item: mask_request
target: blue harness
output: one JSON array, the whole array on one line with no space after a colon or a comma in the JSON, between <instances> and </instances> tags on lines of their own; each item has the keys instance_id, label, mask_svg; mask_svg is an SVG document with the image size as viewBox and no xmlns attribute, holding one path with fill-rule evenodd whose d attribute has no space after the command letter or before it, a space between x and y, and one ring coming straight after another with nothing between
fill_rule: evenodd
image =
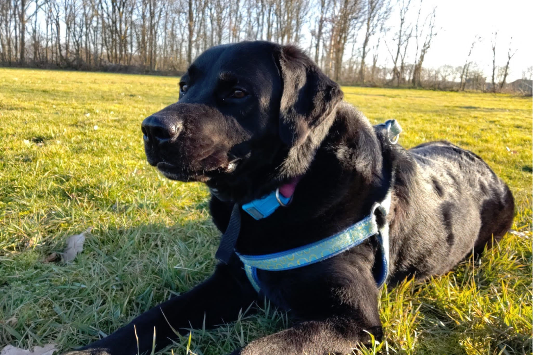
<instances>
[{"instance_id":1,"label":"blue harness","mask_svg":"<svg viewBox=\"0 0 533 355\"><path fill-rule=\"evenodd\" d=\"M261 288L256 270L279 271L289 270L317 263L335 256L362 243L366 240L375 235L379 243L381 253L379 274L375 276L377 284L380 288L387 279L389 268L389 226L386 220L390 209L391 197L390 189L383 201L374 203L368 216L346 229L332 236L308 245L276 253L261 255L245 255L235 252L243 263L246 274L254 289L259 293ZM286 198L279 194L279 188L268 195L243 205L242 209L255 219L259 220L268 217L280 207L290 203L291 198ZM229 260L229 256L233 251L240 228L240 219L237 205L235 205L228 229L222 237L222 241L216 256L220 261ZM390 120L382 125L386 130L386 136L391 144L397 143L401 128L396 120ZM378 213L382 218L383 224L378 224Z\"/></svg>"},{"instance_id":2,"label":"blue harness","mask_svg":"<svg viewBox=\"0 0 533 355\"><path fill-rule=\"evenodd\" d=\"M260 292L260 283L257 274L257 269L271 271L281 271L293 269L317 263L337 255L360 244L372 236L377 235L381 251L381 264L380 273L376 278L376 282L379 287L384 283L388 275L389 263L389 243L388 224L378 225L377 214L381 214L384 220L389 212L391 195L389 191L383 202L374 204L369 215L350 227L330 237L305 246L300 247L281 252L263 255L244 255L236 253L244 264L244 268L247 276L256 291ZM270 200L269 206L277 203L273 192L260 200ZM251 214L248 210L251 206L258 208L254 201L241 207L254 218L255 214ZM278 203L277 207L282 206Z\"/></svg>"}]
</instances>

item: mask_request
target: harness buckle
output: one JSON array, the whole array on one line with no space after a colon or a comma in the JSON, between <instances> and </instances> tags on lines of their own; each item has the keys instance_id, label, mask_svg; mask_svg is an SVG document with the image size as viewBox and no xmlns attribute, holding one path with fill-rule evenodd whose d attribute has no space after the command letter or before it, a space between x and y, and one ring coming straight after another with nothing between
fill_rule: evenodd
<instances>
[{"instance_id":1,"label":"harness buckle","mask_svg":"<svg viewBox=\"0 0 533 355\"><path fill-rule=\"evenodd\" d=\"M402 131L402 129L398 121L394 120L389 120L385 123L387 131L387 139L388 137L390 143L394 145L398 142L400 134Z\"/></svg>"},{"instance_id":2,"label":"harness buckle","mask_svg":"<svg viewBox=\"0 0 533 355\"><path fill-rule=\"evenodd\" d=\"M292 202L293 198L293 196L292 195L288 201L288 202L283 203L280 197L279 189L278 187L275 191L275 195L276 199L280 205L280 206L285 207L287 207Z\"/></svg>"}]
</instances>

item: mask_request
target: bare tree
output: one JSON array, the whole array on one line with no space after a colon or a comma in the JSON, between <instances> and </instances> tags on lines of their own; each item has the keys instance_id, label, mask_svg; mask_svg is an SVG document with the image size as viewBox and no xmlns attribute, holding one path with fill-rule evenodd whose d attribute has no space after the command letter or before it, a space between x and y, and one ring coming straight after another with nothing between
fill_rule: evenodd
<instances>
[{"instance_id":1,"label":"bare tree","mask_svg":"<svg viewBox=\"0 0 533 355\"><path fill-rule=\"evenodd\" d=\"M19 15L19 22L20 46L20 51L19 62L22 64L26 63L25 62L25 42L26 26L27 16L26 18L27 5L27 1L25 0L20 0L20 4L18 9Z\"/></svg>"},{"instance_id":2,"label":"bare tree","mask_svg":"<svg viewBox=\"0 0 533 355\"><path fill-rule=\"evenodd\" d=\"M491 44L493 55L492 77L491 84L492 84L491 91L494 93L496 93L497 88L495 75L496 77L496 68L497 70L496 63L496 50L497 36L497 32L494 32L492 37Z\"/></svg>"},{"instance_id":3,"label":"bare tree","mask_svg":"<svg viewBox=\"0 0 533 355\"><path fill-rule=\"evenodd\" d=\"M503 76L502 80L500 84L500 91L502 90L505 85L509 70L509 67L510 61L514 55L515 55L517 50L512 51L512 38L511 36L507 57L507 61L503 71Z\"/></svg>"},{"instance_id":4,"label":"bare tree","mask_svg":"<svg viewBox=\"0 0 533 355\"><path fill-rule=\"evenodd\" d=\"M454 82L456 78L455 71L453 67L449 65L445 65L439 68L439 72L441 80L441 89L448 89L450 84Z\"/></svg>"},{"instance_id":5,"label":"bare tree","mask_svg":"<svg viewBox=\"0 0 533 355\"><path fill-rule=\"evenodd\" d=\"M471 55L475 46L481 39L480 35L476 35L472 43L465 62L464 66L463 66L460 78L460 85L459 90L464 92L466 84L466 81L468 77L470 65L473 63L470 60Z\"/></svg>"},{"instance_id":6,"label":"bare tree","mask_svg":"<svg viewBox=\"0 0 533 355\"><path fill-rule=\"evenodd\" d=\"M334 0L335 3L334 8L335 10L331 21L330 42L329 48L330 50L330 58L332 59L334 70L333 76L336 81L340 80L342 68L342 61L344 54L346 45L351 35L361 23L362 13L362 9L360 0Z\"/></svg>"},{"instance_id":7,"label":"bare tree","mask_svg":"<svg viewBox=\"0 0 533 355\"><path fill-rule=\"evenodd\" d=\"M368 51L368 47L371 37L374 36L378 29L383 27L383 23L388 20L391 12L390 0L366 0L365 5L365 15L364 24L365 32L361 54L361 61L359 73L359 82L364 84L365 78L365 69L366 71L365 61Z\"/></svg>"},{"instance_id":8,"label":"bare tree","mask_svg":"<svg viewBox=\"0 0 533 355\"><path fill-rule=\"evenodd\" d=\"M13 5L11 1L0 1L0 48L1 50L0 57L3 63L7 63L10 65L13 59L13 25Z\"/></svg>"},{"instance_id":9,"label":"bare tree","mask_svg":"<svg viewBox=\"0 0 533 355\"><path fill-rule=\"evenodd\" d=\"M318 9L319 14L316 25L316 29L314 35L316 41L315 46L315 55L314 59L317 64L319 62L320 46L322 39L326 17L327 13L328 13L331 2L330 0L320 0L320 5Z\"/></svg>"},{"instance_id":10,"label":"bare tree","mask_svg":"<svg viewBox=\"0 0 533 355\"><path fill-rule=\"evenodd\" d=\"M522 74L522 78L525 80L533 80L533 66L530 66L524 70Z\"/></svg>"},{"instance_id":11,"label":"bare tree","mask_svg":"<svg viewBox=\"0 0 533 355\"><path fill-rule=\"evenodd\" d=\"M379 50L381 39L381 37L379 37L377 42L375 46L373 48L372 65L371 70L371 82L375 84L376 75L378 58Z\"/></svg>"},{"instance_id":12,"label":"bare tree","mask_svg":"<svg viewBox=\"0 0 533 355\"><path fill-rule=\"evenodd\" d=\"M411 27L406 23L407 14L408 14L411 3L411 0L398 0L399 12L399 26L397 30L395 35L396 49L394 53L392 53L387 44L387 48L391 56L393 64L392 75L392 80L396 79L397 83L397 86L399 86L403 73L403 64L405 59L405 55L411 37L412 31ZM403 58L400 63L402 67L398 68L398 62L400 58Z\"/></svg>"},{"instance_id":13,"label":"bare tree","mask_svg":"<svg viewBox=\"0 0 533 355\"><path fill-rule=\"evenodd\" d=\"M432 39L438 34L435 30L436 8L433 8L432 12L427 16L423 24L419 28L419 19L422 6L422 0L421 2L415 28L416 47L415 61L412 78L412 83L414 87L421 86L421 80L420 76L422 68L423 63L426 55L431 46ZM419 41L421 37L424 37L424 41L419 49ZM420 52L418 52L420 48Z\"/></svg>"},{"instance_id":14,"label":"bare tree","mask_svg":"<svg viewBox=\"0 0 533 355\"><path fill-rule=\"evenodd\" d=\"M194 34L195 25L194 20L194 0L188 0L188 35L189 33L188 40L187 62L189 66L192 62L192 50Z\"/></svg>"}]
</instances>

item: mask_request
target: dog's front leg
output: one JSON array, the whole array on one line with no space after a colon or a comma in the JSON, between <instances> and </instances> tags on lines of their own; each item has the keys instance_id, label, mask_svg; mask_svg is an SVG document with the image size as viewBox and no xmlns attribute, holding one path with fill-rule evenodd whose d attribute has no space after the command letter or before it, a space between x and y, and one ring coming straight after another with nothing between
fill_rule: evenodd
<instances>
[{"instance_id":1,"label":"dog's front leg","mask_svg":"<svg viewBox=\"0 0 533 355\"><path fill-rule=\"evenodd\" d=\"M288 282L295 286L273 296L283 296L287 306L301 322L286 330L253 341L243 348L231 355L305 355L350 354L360 343L368 345L371 341L371 334L378 342L382 337L382 329L378 306L379 290L374 280L369 260L362 257L357 259L348 267L343 263L342 259L331 260L329 265L322 265L316 264L307 270L295 271ZM337 273L319 273L325 268L331 268ZM306 275L311 275L312 284L307 283Z\"/></svg>"},{"instance_id":2,"label":"dog's front leg","mask_svg":"<svg viewBox=\"0 0 533 355\"><path fill-rule=\"evenodd\" d=\"M129 355L148 353L152 350L154 327L156 335L156 351L170 344L172 338L176 338L172 328L185 335L188 331L184 328L213 327L222 323L236 320L240 310L248 308L257 298L257 294L250 284L236 257L233 257L229 265L218 265L213 276L187 293L169 300L155 307L136 318L127 325L121 328L107 337L77 351L69 354L116 355Z\"/></svg>"},{"instance_id":3,"label":"dog's front leg","mask_svg":"<svg viewBox=\"0 0 533 355\"><path fill-rule=\"evenodd\" d=\"M291 328L272 335L261 338L252 342L240 350L234 352L231 355L307 355L350 354L361 343L370 344L370 333L379 341L382 336L382 329L380 325L373 327L363 328L355 324L356 319L336 318L332 318L321 321L311 321L303 322Z\"/></svg>"}]
</instances>

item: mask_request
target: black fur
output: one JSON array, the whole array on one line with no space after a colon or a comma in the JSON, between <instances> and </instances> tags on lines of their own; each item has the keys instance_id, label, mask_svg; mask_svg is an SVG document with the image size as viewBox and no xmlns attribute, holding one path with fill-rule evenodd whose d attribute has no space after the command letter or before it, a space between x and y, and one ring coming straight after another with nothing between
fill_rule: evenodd
<instances>
[{"instance_id":1,"label":"black fur","mask_svg":"<svg viewBox=\"0 0 533 355\"><path fill-rule=\"evenodd\" d=\"M511 226L514 210L513 198L509 189L478 156L446 142L427 143L409 150L390 144L380 127L372 127L366 118L352 106L343 102L339 86L324 75L312 61L297 48L265 42L246 42L210 48L196 60L182 80L184 88L179 101L148 118L143 123L148 161L171 179L204 181L213 191L210 207L214 223L222 232L226 229L233 203L243 204L268 193L294 177L302 176L289 207L279 209L268 218L257 221L244 213L236 249L244 254L262 254L282 251L321 240L346 228L368 215L372 204L383 199L388 190L392 189L392 207L389 215L391 263L388 284L393 285L413 275L420 279L447 272L474 250L477 254L500 239ZM294 270L279 272L258 271L263 294L257 295L245 275L240 261L234 254L228 265L218 264L212 277L186 294L172 299L143 314L116 332L78 352L85 354L137 354L137 349L133 326L136 326L141 352L151 349L153 328L157 328L157 349L165 346L174 335L169 325L185 334L189 327L213 326L236 319L240 311L265 297L282 309L289 311L296 323L291 328L252 342L233 354L308 354L349 353L360 342L369 342L369 331L378 339L383 337L378 308L378 290L374 278L378 245L374 237L358 246L325 261ZM235 89L248 93L243 98Z\"/></svg>"}]
</instances>

